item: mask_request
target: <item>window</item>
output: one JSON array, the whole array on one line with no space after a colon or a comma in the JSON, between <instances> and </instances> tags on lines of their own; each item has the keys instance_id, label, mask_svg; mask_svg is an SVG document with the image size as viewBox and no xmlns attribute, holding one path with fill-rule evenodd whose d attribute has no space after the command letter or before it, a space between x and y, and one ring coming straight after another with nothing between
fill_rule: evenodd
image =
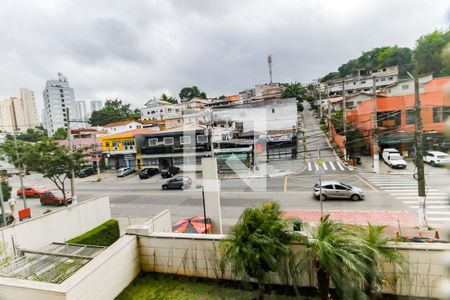
<instances>
[{"instance_id":1,"label":"window","mask_svg":"<svg viewBox=\"0 0 450 300\"><path fill-rule=\"evenodd\" d=\"M345 190L343 191L347 190L344 186L338 185L334 185L336 190Z\"/></svg>"},{"instance_id":2,"label":"window","mask_svg":"<svg viewBox=\"0 0 450 300\"><path fill-rule=\"evenodd\" d=\"M208 137L205 135L198 135L197 138L197 143L201 144L203 143L207 143L208 141Z\"/></svg>"},{"instance_id":3,"label":"window","mask_svg":"<svg viewBox=\"0 0 450 300\"><path fill-rule=\"evenodd\" d=\"M118 150L118 142L117 141L113 141L112 144L113 150Z\"/></svg>"},{"instance_id":4,"label":"window","mask_svg":"<svg viewBox=\"0 0 450 300\"><path fill-rule=\"evenodd\" d=\"M365 79L364 81L361 81L361 84L365 84L366 83Z\"/></svg>"},{"instance_id":5,"label":"window","mask_svg":"<svg viewBox=\"0 0 450 300\"><path fill-rule=\"evenodd\" d=\"M108 147L110 146L109 142L105 142L105 146Z\"/></svg>"},{"instance_id":6,"label":"window","mask_svg":"<svg viewBox=\"0 0 450 300\"><path fill-rule=\"evenodd\" d=\"M449 119L450 113L450 107L443 107L442 118L442 119L444 122L447 121L448 117Z\"/></svg>"},{"instance_id":7,"label":"window","mask_svg":"<svg viewBox=\"0 0 450 300\"><path fill-rule=\"evenodd\" d=\"M333 185L326 185L321 188L325 189L333 189Z\"/></svg>"},{"instance_id":8,"label":"window","mask_svg":"<svg viewBox=\"0 0 450 300\"><path fill-rule=\"evenodd\" d=\"M276 109L272 108L272 113L275 113L275 110Z\"/></svg>"},{"instance_id":9,"label":"window","mask_svg":"<svg viewBox=\"0 0 450 300\"><path fill-rule=\"evenodd\" d=\"M180 139L180 144L183 145L187 144L191 144L191 137L189 136L181 136Z\"/></svg>"},{"instance_id":10,"label":"window","mask_svg":"<svg viewBox=\"0 0 450 300\"><path fill-rule=\"evenodd\" d=\"M383 77L382 79L381 77L381 81L385 81L387 79Z\"/></svg>"},{"instance_id":11,"label":"window","mask_svg":"<svg viewBox=\"0 0 450 300\"><path fill-rule=\"evenodd\" d=\"M393 77L391 76L392 77L388 77L388 80L393 80Z\"/></svg>"},{"instance_id":12,"label":"window","mask_svg":"<svg viewBox=\"0 0 450 300\"><path fill-rule=\"evenodd\" d=\"M174 138L172 137L164 137L163 140L164 145L166 146L173 145L174 143Z\"/></svg>"},{"instance_id":13,"label":"window","mask_svg":"<svg viewBox=\"0 0 450 300\"><path fill-rule=\"evenodd\" d=\"M433 107L433 123L437 123L442 122L442 107Z\"/></svg>"},{"instance_id":14,"label":"window","mask_svg":"<svg viewBox=\"0 0 450 300\"><path fill-rule=\"evenodd\" d=\"M406 90L409 89L409 85L407 84L403 85L402 86L402 90Z\"/></svg>"},{"instance_id":15,"label":"window","mask_svg":"<svg viewBox=\"0 0 450 300\"><path fill-rule=\"evenodd\" d=\"M410 109L406 111L406 123L407 125L411 124L415 124L416 118L416 114L415 109Z\"/></svg>"},{"instance_id":16,"label":"window","mask_svg":"<svg viewBox=\"0 0 450 300\"><path fill-rule=\"evenodd\" d=\"M156 138L150 138L152 139L148 139L148 145L151 146L157 146L158 142L158 139Z\"/></svg>"}]
</instances>

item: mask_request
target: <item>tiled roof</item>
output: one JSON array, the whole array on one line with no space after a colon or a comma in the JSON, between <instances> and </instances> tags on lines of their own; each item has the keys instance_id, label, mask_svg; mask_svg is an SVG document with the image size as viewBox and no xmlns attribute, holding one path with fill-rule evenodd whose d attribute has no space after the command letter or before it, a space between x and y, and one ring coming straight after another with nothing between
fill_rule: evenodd
<instances>
[{"instance_id":1,"label":"tiled roof","mask_svg":"<svg viewBox=\"0 0 450 300\"><path fill-rule=\"evenodd\" d=\"M137 129L129 130L124 132L108 135L104 136L98 139L104 140L103 139L117 138L132 137L137 134L148 134L160 132L155 130L149 129L144 129L146 128L142 129Z\"/></svg>"}]
</instances>

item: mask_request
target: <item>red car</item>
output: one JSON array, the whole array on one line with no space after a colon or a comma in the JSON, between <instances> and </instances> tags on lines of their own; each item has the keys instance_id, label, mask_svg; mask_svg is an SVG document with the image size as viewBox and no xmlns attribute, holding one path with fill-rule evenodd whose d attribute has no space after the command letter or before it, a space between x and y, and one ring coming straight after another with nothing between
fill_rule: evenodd
<instances>
[{"instance_id":1,"label":"red car","mask_svg":"<svg viewBox=\"0 0 450 300\"><path fill-rule=\"evenodd\" d=\"M50 190L43 192L40 197L40 201L41 205L57 205L55 206L65 205L63 193L59 190ZM72 199L71 195L67 193L66 196L66 200L68 204L72 204Z\"/></svg>"},{"instance_id":2,"label":"red car","mask_svg":"<svg viewBox=\"0 0 450 300\"><path fill-rule=\"evenodd\" d=\"M30 197L39 198L44 192L49 190L50 189L44 186L32 185L30 186L24 186L24 190L18 190L17 192L17 196L22 196L23 193L26 197Z\"/></svg>"}]
</instances>

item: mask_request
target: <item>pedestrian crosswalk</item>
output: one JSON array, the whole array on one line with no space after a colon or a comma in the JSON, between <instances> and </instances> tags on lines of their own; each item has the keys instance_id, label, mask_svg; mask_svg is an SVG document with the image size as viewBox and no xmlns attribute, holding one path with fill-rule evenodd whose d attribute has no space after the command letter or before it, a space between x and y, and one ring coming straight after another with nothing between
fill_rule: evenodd
<instances>
[{"instance_id":1,"label":"pedestrian crosswalk","mask_svg":"<svg viewBox=\"0 0 450 300\"><path fill-rule=\"evenodd\" d=\"M410 209L418 213L419 205L417 195L417 180L400 175L374 174L360 174L361 176L380 189L388 193L396 199L400 201ZM434 226L450 222L450 204L447 193L430 186L426 186L426 209L425 211L426 219L429 225Z\"/></svg>"},{"instance_id":2,"label":"pedestrian crosswalk","mask_svg":"<svg viewBox=\"0 0 450 300\"><path fill-rule=\"evenodd\" d=\"M317 161L310 161L308 162L307 163L306 170L312 172L318 171L319 167L324 171L335 172L348 171L348 168L338 161L323 161L323 162L320 167Z\"/></svg>"}]
</instances>

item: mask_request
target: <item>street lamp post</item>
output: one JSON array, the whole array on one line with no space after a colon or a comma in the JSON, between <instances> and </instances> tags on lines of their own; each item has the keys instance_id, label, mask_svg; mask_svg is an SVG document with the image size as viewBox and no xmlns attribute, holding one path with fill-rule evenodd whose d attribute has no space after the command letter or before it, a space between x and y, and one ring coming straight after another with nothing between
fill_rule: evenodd
<instances>
[{"instance_id":1,"label":"street lamp post","mask_svg":"<svg viewBox=\"0 0 450 300\"><path fill-rule=\"evenodd\" d=\"M202 200L203 210L204 222L205 230L205 234L207 234L207 226L206 211L205 200L204 189L203 185L197 185L196 188L201 188L202 192Z\"/></svg>"}]
</instances>

